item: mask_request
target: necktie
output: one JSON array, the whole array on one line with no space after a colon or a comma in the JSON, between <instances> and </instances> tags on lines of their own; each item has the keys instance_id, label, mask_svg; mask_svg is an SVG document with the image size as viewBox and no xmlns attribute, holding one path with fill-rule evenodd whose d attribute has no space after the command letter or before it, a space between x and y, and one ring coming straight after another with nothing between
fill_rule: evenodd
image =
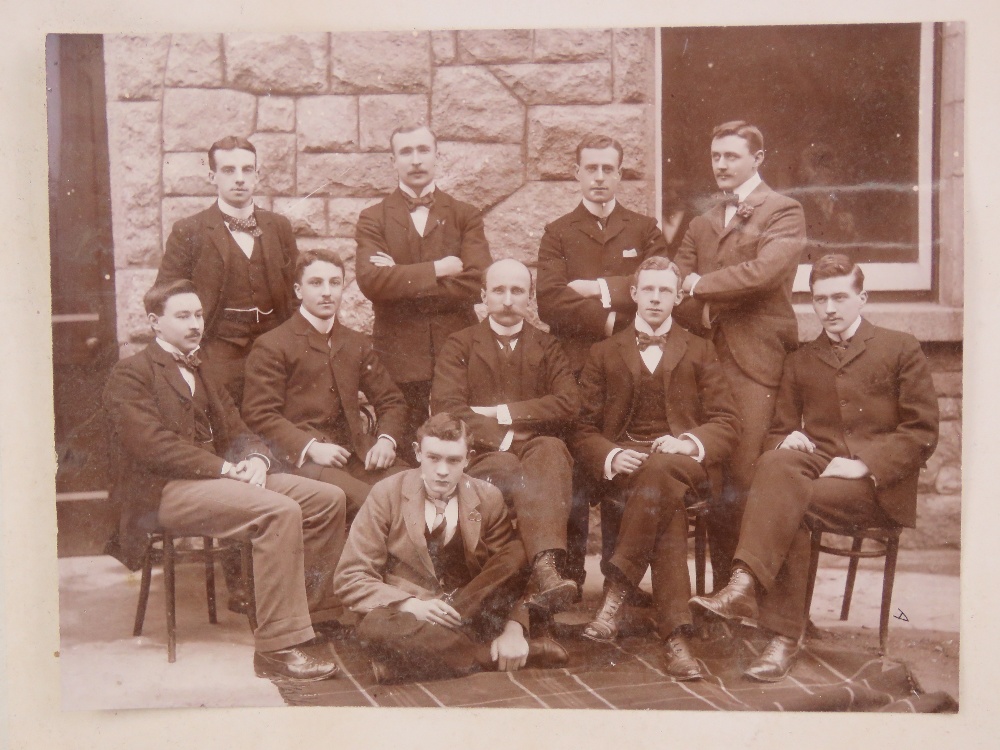
<instances>
[{"instance_id":1,"label":"necktie","mask_svg":"<svg viewBox=\"0 0 1000 750\"><path fill-rule=\"evenodd\" d=\"M850 344L850 339L835 341L831 339L831 345L835 354L839 360L842 360Z\"/></svg>"},{"instance_id":2,"label":"necktie","mask_svg":"<svg viewBox=\"0 0 1000 750\"><path fill-rule=\"evenodd\" d=\"M230 231L237 231L247 233L254 237L258 237L262 235L262 230L258 227L255 214L251 214L247 219L242 219L225 214L223 214L224 220Z\"/></svg>"},{"instance_id":3,"label":"necktie","mask_svg":"<svg viewBox=\"0 0 1000 750\"><path fill-rule=\"evenodd\" d=\"M201 361L197 354L193 352L186 355L175 352L171 352L173 359L179 364L192 372L200 366Z\"/></svg>"},{"instance_id":4,"label":"necktie","mask_svg":"<svg viewBox=\"0 0 1000 750\"><path fill-rule=\"evenodd\" d=\"M434 193L433 191L425 195L415 198L406 193L403 193L404 200L406 201L409 212L413 212L419 207L424 206L429 209L433 206L434 200Z\"/></svg>"},{"instance_id":5,"label":"necktie","mask_svg":"<svg viewBox=\"0 0 1000 750\"><path fill-rule=\"evenodd\" d=\"M667 335L652 336L641 331L637 331L637 343L641 351L644 350L650 346L658 346L662 351L665 345L666 344Z\"/></svg>"},{"instance_id":6,"label":"necktie","mask_svg":"<svg viewBox=\"0 0 1000 750\"><path fill-rule=\"evenodd\" d=\"M509 359L513 353L512 343L517 342L519 334L508 335L496 334L495 335L501 347L502 352L505 358Z\"/></svg>"},{"instance_id":7,"label":"necktie","mask_svg":"<svg viewBox=\"0 0 1000 750\"><path fill-rule=\"evenodd\" d=\"M737 206L740 202L738 195L732 192L724 191L718 194L718 200L721 205L726 206L730 205Z\"/></svg>"},{"instance_id":8,"label":"necktie","mask_svg":"<svg viewBox=\"0 0 1000 750\"><path fill-rule=\"evenodd\" d=\"M435 516L430 528L425 533L429 554L435 560L444 542L444 537L447 526L445 515L445 511L447 506L447 501L430 500L435 507Z\"/></svg>"}]
</instances>

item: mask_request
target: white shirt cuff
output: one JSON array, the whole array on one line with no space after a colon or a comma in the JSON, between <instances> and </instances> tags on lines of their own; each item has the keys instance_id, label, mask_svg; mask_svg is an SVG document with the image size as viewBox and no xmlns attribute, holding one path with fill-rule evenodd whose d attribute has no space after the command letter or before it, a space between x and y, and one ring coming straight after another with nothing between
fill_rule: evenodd
<instances>
[{"instance_id":1,"label":"white shirt cuff","mask_svg":"<svg viewBox=\"0 0 1000 750\"><path fill-rule=\"evenodd\" d=\"M228 474L232 466L231 462L225 461L224 462L221 469L220 475L224 476Z\"/></svg>"},{"instance_id":2,"label":"white shirt cuff","mask_svg":"<svg viewBox=\"0 0 1000 750\"><path fill-rule=\"evenodd\" d=\"M597 280L600 290L600 297L602 305L605 309L611 309L611 300L610 291L605 278L598 278Z\"/></svg>"},{"instance_id":3,"label":"white shirt cuff","mask_svg":"<svg viewBox=\"0 0 1000 750\"><path fill-rule=\"evenodd\" d=\"M377 439L386 438L392 443L394 450L398 447L396 440L392 436L388 434L382 433L377 436Z\"/></svg>"},{"instance_id":4,"label":"white shirt cuff","mask_svg":"<svg viewBox=\"0 0 1000 750\"><path fill-rule=\"evenodd\" d=\"M508 451L512 444L514 437L514 430L510 429L512 430L508 430L499 447L499 451L504 452Z\"/></svg>"},{"instance_id":5,"label":"white shirt cuff","mask_svg":"<svg viewBox=\"0 0 1000 750\"><path fill-rule=\"evenodd\" d=\"M307 453L312 444L316 442L316 439L310 439L310 440L303 449L298 460L296 464L296 468L301 468L304 464L306 459Z\"/></svg>"},{"instance_id":6,"label":"white shirt cuff","mask_svg":"<svg viewBox=\"0 0 1000 750\"><path fill-rule=\"evenodd\" d=\"M689 295L693 297L695 294L695 292L697 285L700 281L700 276L694 283L691 288L689 292Z\"/></svg>"},{"instance_id":7,"label":"white shirt cuff","mask_svg":"<svg viewBox=\"0 0 1000 750\"><path fill-rule=\"evenodd\" d=\"M701 441L694 435L690 433L682 433L679 438L687 438L694 442L697 447L698 451L697 455L691 457L701 464L704 461L705 457L705 450Z\"/></svg>"},{"instance_id":8,"label":"white shirt cuff","mask_svg":"<svg viewBox=\"0 0 1000 750\"><path fill-rule=\"evenodd\" d=\"M512 425L512 419L510 414L508 405L504 404L497 405L497 417L498 424L506 426Z\"/></svg>"},{"instance_id":9,"label":"white shirt cuff","mask_svg":"<svg viewBox=\"0 0 1000 750\"><path fill-rule=\"evenodd\" d=\"M605 337L609 337L613 334L616 317L616 311L610 312L606 321L604 331Z\"/></svg>"},{"instance_id":10,"label":"white shirt cuff","mask_svg":"<svg viewBox=\"0 0 1000 750\"><path fill-rule=\"evenodd\" d=\"M271 465L269 459L265 455L258 453L252 453L247 456L247 459L254 457L258 457L265 463L266 471L270 470Z\"/></svg>"},{"instance_id":11,"label":"white shirt cuff","mask_svg":"<svg viewBox=\"0 0 1000 750\"><path fill-rule=\"evenodd\" d=\"M607 480L611 480L618 474L612 471L612 463L617 454L623 452L623 449L619 448L615 448L610 451L605 460L604 467L604 475Z\"/></svg>"}]
</instances>

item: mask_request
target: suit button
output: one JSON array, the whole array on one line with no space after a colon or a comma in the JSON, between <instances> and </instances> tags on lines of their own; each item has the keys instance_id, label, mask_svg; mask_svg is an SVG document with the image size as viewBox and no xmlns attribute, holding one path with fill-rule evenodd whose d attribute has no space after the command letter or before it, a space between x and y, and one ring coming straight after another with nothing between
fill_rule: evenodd
<instances>
[{"instance_id":1,"label":"suit button","mask_svg":"<svg viewBox=\"0 0 1000 750\"><path fill-rule=\"evenodd\" d=\"M840 402L840 406L842 407L846 407L848 404L847 400L841 400Z\"/></svg>"}]
</instances>

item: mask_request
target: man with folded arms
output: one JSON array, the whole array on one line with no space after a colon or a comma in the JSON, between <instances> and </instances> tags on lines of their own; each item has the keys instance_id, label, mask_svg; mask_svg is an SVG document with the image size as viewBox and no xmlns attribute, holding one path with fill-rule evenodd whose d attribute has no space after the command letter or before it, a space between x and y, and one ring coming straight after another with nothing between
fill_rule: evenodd
<instances>
[{"instance_id":1,"label":"man with folded arms","mask_svg":"<svg viewBox=\"0 0 1000 750\"><path fill-rule=\"evenodd\" d=\"M390 477L376 484L353 524L336 575L337 591L344 603L363 615L356 632L369 651L377 683L466 675L481 670L514 671L523 667L562 666L569 658L561 646L548 638L529 639L529 615L521 599L527 575L524 548L513 530L500 491L487 482L463 474L469 458L470 437L465 423L445 412L431 417L418 431L415 451L420 467Z\"/></svg>"},{"instance_id":2,"label":"man with folded arms","mask_svg":"<svg viewBox=\"0 0 1000 750\"><path fill-rule=\"evenodd\" d=\"M327 652L301 648L318 634L337 629L332 622L342 608L333 591L333 573L344 542L346 496L340 489L324 483L280 473L268 473L273 460L263 442L245 427L228 392L201 368L197 353L204 329L203 307L193 284L184 279L164 286L154 286L143 299L156 340L142 351L116 364L103 395L110 421L116 474L111 498L123 507L119 534L123 563L137 569L148 532L163 529L179 536L207 536L251 543L258 628L254 633L256 675L310 681L334 676L339 669Z\"/></svg>"},{"instance_id":3,"label":"man with folded arms","mask_svg":"<svg viewBox=\"0 0 1000 750\"><path fill-rule=\"evenodd\" d=\"M487 320L452 335L438 356L432 391L432 412L449 412L466 421L472 429L474 454L467 473L497 486L513 509L519 534L533 568L527 601L530 607L552 614L566 608L577 596L577 583L562 577L560 570L565 562L568 520L572 501L572 459L563 440L579 410L578 387L557 339L525 321L533 285L529 269L517 260L505 259L493 263L484 274L482 296L488 312Z\"/></svg>"},{"instance_id":4,"label":"man with folded arms","mask_svg":"<svg viewBox=\"0 0 1000 750\"><path fill-rule=\"evenodd\" d=\"M353 517L376 481L409 467L396 460L397 444L402 438L408 412L402 395L374 352L369 337L344 327L337 319L345 283L344 264L337 254L328 250L312 250L301 253L296 263L294 291L302 306L287 322L258 339L247 360L247 386L242 412L247 424L266 440L291 473L328 482L346 491L349 517ZM358 393L360 389L375 412L378 435L368 435L362 422Z\"/></svg>"},{"instance_id":5,"label":"man with folded arms","mask_svg":"<svg viewBox=\"0 0 1000 750\"><path fill-rule=\"evenodd\" d=\"M825 330L786 359L774 419L754 475L729 583L714 596L693 598L690 603L723 618L755 622L772 633L772 640L744 674L751 679L768 682L782 681L793 666L806 625L805 601L810 553L810 535L802 520L808 511L840 527L915 526L918 471L937 445L939 408L928 364L917 340L909 334L874 326L859 315L867 297L862 270L844 255L826 255L815 263L809 278L813 307Z\"/></svg>"},{"instance_id":6,"label":"man with folded arms","mask_svg":"<svg viewBox=\"0 0 1000 750\"><path fill-rule=\"evenodd\" d=\"M738 439L740 420L712 344L674 324L670 313L680 296L678 268L666 258L654 257L640 264L630 288L638 310L633 326L594 346L580 379L583 408L572 444L577 461L603 495L603 502L624 506L616 545L608 553L604 599L593 621L582 631L585 638L608 643L614 640L623 621L624 606L651 565L658 633L667 645L667 673L679 680L700 679L702 670L690 653L686 636L692 620L687 604L690 591L687 557L687 499L697 500L708 492L712 479L719 480L718 464L729 456Z\"/></svg>"}]
</instances>

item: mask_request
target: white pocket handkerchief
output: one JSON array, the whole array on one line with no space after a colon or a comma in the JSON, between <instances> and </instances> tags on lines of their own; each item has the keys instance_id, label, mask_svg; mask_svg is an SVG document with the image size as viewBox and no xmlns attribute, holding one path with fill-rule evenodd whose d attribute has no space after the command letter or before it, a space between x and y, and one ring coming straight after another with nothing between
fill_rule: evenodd
<instances>
[{"instance_id":1,"label":"white pocket handkerchief","mask_svg":"<svg viewBox=\"0 0 1000 750\"><path fill-rule=\"evenodd\" d=\"M629 249L625 249L622 253L622 257L628 258L632 258L637 257L637 251L634 247Z\"/></svg>"}]
</instances>

